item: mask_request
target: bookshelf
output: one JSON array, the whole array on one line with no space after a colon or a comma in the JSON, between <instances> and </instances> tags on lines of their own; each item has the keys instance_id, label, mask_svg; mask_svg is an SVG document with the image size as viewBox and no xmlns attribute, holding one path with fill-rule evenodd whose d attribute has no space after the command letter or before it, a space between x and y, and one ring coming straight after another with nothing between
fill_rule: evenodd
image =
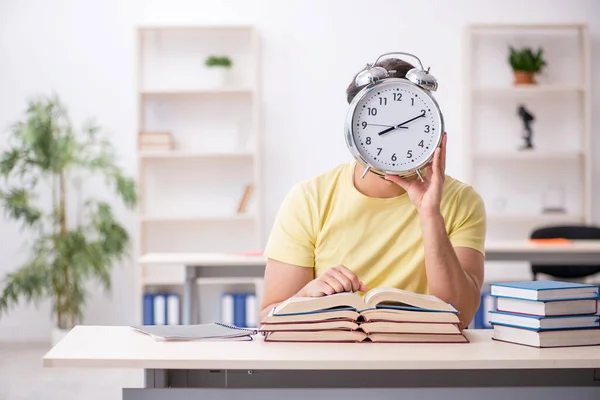
<instances>
[{"instance_id":1,"label":"bookshelf","mask_svg":"<svg viewBox=\"0 0 600 400\"><path fill-rule=\"evenodd\" d=\"M463 143L468 164L466 181L478 191L485 203L487 214L487 241L504 240L524 240L538 227L565 224L591 224L591 107L590 100L591 74L590 37L586 26L577 24L547 24L531 25L509 24L481 24L467 26L465 52L465 117L466 137ZM494 281L532 280L529 262L486 262L485 282L475 327L486 327L487 309L493 306L487 286ZM536 84L515 85L512 69L509 63L509 46L516 48L531 47L534 51L541 47L547 64L542 73L535 76ZM518 109L522 104L533 116L533 149L522 149L524 128L523 120L518 116Z\"/></svg>"},{"instance_id":2,"label":"bookshelf","mask_svg":"<svg viewBox=\"0 0 600 400\"><path fill-rule=\"evenodd\" d=\"M257 251L262 245L261 181L260 176L259 39L255 27L239 25L212 26L166 26L138 27L137 32L137 88L138 181L140 194L138 258L149 253L177 253L204 252L237 253ZM184 279L183 265L147 265L137 263L135 295L138 323L143 318L143 294L164 291L182 294ZM219 319L220 293L235 291L249 292L261 286L256 278L230 277L199 280L202 309L211 311L200 320L211 322ZM210 55L227 56L232 60L232 67L225 69L225 80L216 80L215 69L203 64ZM243 210L239 206L249 187L253 189Z\"/></svg>"},{"instance_id":3,"label":"bookshelf","mask_svg":"<svg viewBox=\"0 0 600 400\"><path fill-rule=\"evenodd\" d=\"M467 133L465 142L468 165L467 181L482 195L488 214L488 240L525 239L537 227L551 224L590 223L591 218L590 87L590 41L587 26L578 24L554 25L485 24L468 26L466 32L466 56L465 81L467 86L465 114ZM527 46L533 49L543 48L547 64L541 74L536 75L536 85L515 85L508 59L510 46L521 48ZM533 149L522 150L524 125L517 111L520 104L533 114ZM556 213L556 207L563 209Z\"/></svg>"}]
</instances>

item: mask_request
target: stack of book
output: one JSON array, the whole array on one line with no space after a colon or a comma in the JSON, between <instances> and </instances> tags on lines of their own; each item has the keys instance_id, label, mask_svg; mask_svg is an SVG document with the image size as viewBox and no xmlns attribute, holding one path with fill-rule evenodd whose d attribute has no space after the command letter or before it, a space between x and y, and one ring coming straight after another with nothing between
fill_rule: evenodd
<instances>
[{"instance_id":1,"label":"stack of book","mask_svg":"<svg viewBox=\"0 0 600 400\"><path fill-rule=\"evenodd\" d=\"M392 288L377 288L369 291L363 297L357 293L346 292L322 297L292 297L274 308L261 322L259 331L265 333L265 341L322 342L373 342L406 343L467 343L468 339L462 333L457 310L451 305L434 296L419 294Z\"/></svg>"},{"instance_id":2,"label":"stack of book","mask_svg":"<svg viewBox=\"0 0 600 400\"><path fill-rule=\"evenodd\" d=\"M140 132L138 140L139 140L138 144L139 150L144 151L167 151L173 149L173 140L172 136L170 132Z\"/></svg>"},{"instance_id":3,"label":"stack of book","mask_svg":"<svg viewBox=\"0 0 600 400\"><path fill-rule=\"evenodd\" d=\"M493 339L501 341L536 347L561 347L591 345L600 345L600 317L598 313L598 305L599 289L597 285L555 281L530 281L526 282L496 283L491 285L491 295L496 298L496 309L490 311L490 321L493 327Z\"/></svg>"}]
</instances>

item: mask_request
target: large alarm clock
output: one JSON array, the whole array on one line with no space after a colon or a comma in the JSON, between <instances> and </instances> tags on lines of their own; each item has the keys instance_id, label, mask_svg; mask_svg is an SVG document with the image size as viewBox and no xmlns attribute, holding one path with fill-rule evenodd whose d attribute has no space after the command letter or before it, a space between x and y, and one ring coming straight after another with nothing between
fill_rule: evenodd
<instances>
[{"instance_id":1,"label":"large alarm clock","mask_svg":"<svg viewBox=\"0 0 600 400\"><path fill-rule=\"evenodd\" d=\"M429 73L429 69L425 70L419 58L409 53L394 52L382 54L373 64L369 64L355 77L355 83L358 88L362 88L353 99L348 109L345 130L346 143L352 155L365 169L362 178L369 170L380 176L395 175L406 177L416 174L423 181L422 170L431 162L436 148L440 145L444 129L443 115L438 104L432 95L438 86L435 77ZM388 71L384 68L376 65L380 58L394 54L399 54L413 57L418 61L420 68L414 68L408 71L405 78L397 78L390 76L394 71Z\"/></svg>"}]
</instances>

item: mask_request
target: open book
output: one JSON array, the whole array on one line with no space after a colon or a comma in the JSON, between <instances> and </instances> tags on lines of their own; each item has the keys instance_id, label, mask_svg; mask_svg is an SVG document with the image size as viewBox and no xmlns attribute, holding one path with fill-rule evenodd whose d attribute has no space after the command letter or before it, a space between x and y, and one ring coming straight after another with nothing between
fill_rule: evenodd
<instances>
[{"instance_id":1,"label":"open book","mask_svg":"<svg viewBox=\"0 0 600 400\"><path fill-rule=\"evenodd\" d=\"M265 341L322 341L359 342L365 341L388 342L420 342L463 343L468 342L462 334L458 312L453 306L432 295L424 295L393 288L376 288L366 293L363 297L356 293L345 292L321 297L292 297L274 308L261 322L260 332L266 333Z\"/></svg>"},{"instance_id":2,"label":"open book","mask_svg":"<svg viewBox=\"0 0 600 400\"><path fill-rule=\"evenodd\" d=\"M283 302L275 308L273 315L280 316L292 314L313 313L325 310L348 309L362 314L369 310L382 309L392 309L414 311L431 311L458 313L456 309L451 305L432 295L425 295L394 288L376 288L367 292L364 297L356 293L346 292L320 297L293 297Z\"/></svg>"}]
</instances>

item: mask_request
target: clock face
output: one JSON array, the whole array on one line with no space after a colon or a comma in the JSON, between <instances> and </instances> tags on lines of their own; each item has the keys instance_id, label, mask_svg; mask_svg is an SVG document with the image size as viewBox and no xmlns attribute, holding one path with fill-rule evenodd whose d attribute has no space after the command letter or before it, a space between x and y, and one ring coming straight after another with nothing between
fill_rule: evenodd
<instances>
[{"instance_id":1,"label":"clock face","mask_svg":"<svg viewBox=\"0 0 600 400\"><path fill-rule=\"evenodd\" d=\"M435 101L428 92L403 79L388 79L367 90L361 98L352 103L350 120L348 122L351 128L348 132L359 155L375 169L389 173L405 174L424 165L431 157L439 143L443 129L443 120Z\"/></svg>"}]
</instances>

